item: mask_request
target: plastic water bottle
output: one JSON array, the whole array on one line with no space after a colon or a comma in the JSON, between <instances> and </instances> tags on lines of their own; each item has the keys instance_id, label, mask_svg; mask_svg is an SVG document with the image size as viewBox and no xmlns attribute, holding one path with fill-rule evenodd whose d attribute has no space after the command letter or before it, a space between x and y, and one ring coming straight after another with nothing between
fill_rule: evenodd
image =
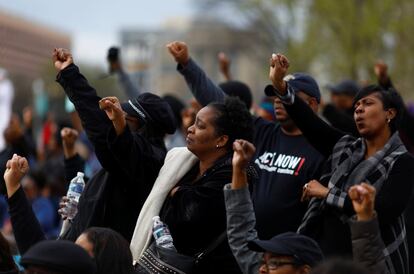
<instances>
[{"instance_id":1,"label":"plastic water bottle","mask_svg":"<svg viewBox=\"0 0 414 274\"><path fill-rule=\"evenodd\" d=\"M84 177L84 173L80 172L78 172L76 177L71 180L67 194L68 201L67 202L64 210L62 213L62 215L67 217L67 219L72 220L76 215L78 211L78 205L79 199L83 191L85 186Z\"/></svg>"},{"instance_id":2,"label":"plastic water bottle","mask_svg":"<svg viewBox=\"0 0 414 274\"><path fill-rule=\"evenodd\" d=\"M175 248L173 244L173 240L167 225L165 224L161 221L159 216L155 216L152 220L153 220L153 235L157 245L166 248L175 250Z\"/></svg>"}]
</instances>

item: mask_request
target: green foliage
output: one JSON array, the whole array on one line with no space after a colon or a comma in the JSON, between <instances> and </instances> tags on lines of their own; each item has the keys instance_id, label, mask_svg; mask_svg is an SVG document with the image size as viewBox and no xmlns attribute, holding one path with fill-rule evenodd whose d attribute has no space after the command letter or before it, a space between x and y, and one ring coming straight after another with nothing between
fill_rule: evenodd
<instances>
[{"instance_id":1,"label":"green foliage","mask_svg":"<svg viewBox=\"0 0 414 274\"><path fill-rule=\"evenodd\" d=\"M263 39L257 44L259 51L264 51L268 55L275 51L286 53L291 61L293 71L308 71L315 67L320 69L315 73L322 74L324 78L334 82L348 77L361 81L374 82L373 67L377 59L383 59L390 66L389 70L392 78L397 87L407 98L414 99L413 95L407 92L413 85L414 61L413 63L414 36L411 31L414 27L414 1L407 0L291 0L197 0L196 5L204 9L209 8L224 8L236 11L240 14L240 21L247 21L246 27L258 31Z\"/></svg>"}]
</instances>

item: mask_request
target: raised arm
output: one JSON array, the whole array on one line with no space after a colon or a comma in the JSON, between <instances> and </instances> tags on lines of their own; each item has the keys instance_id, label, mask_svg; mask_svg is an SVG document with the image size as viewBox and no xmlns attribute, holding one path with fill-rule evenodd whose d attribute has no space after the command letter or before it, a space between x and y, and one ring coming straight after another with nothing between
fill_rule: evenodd
<instances>
[{"instance_id":1,"label":"raised arm","mask_svg":"<svg viewBox=\"0 0 414 274\"><path fill-rule=\"evenodd\" d=\"M227 218L227 232L229 244L233 254L237 261L243 273L258 273L262 254L252 251L248 247L248 242L258 238L255 228L256 222L253 206L248 188L246 168L255 151L254 146L246 141L238 140L233 143L234 150L233 159L233 173L231 185L226 185L224 190Z\"/></svg>"},{"instance_id":2,"label":"raised arm","mask_svg":"<svg viewBox=\"0 0 414 274\"><path fill-rule=\"evenodd\" d=\"M285 81L289 66L289 60L284 56L280 54L274 54L270 60L270 64L269 77L272 83L272 86L267 86L265 90L266 94L273 94L281 99L290 117L308 140L320 153L326 157L330 156L335 145L340 138L346 134L330 126L326 123L298 96L297 97L292 87L289 86L289 82Z\"/></svg>"},{"instance_id":3,"label":"raised arm","mask_svg":"<svg viewBox=\"0 0 414 274\"><path fill-rule=\"evenodd\" d=\"M359 135L355 122L353 118L343 111L340 110L333 105L331 104L327 104L324 108L322 114L331 124L338 128L339 128L346 133L356 137L360 136Z\"/></svg>"},{"instance_id":4,"label":"raised arm","mask_svg":"<svg viewBox=\"0 0 414 274\"><path fill-rule=\"evenodd\" d=\"M107 59L109 67L109 72L117 74L118 81L124 92L128 98L128 99L132 99L137 97L141 92L137 85L133 83L130 77L123 68L120 56L120 49L117 47L110 47L107 54Z\"/></svg>"},{"instance_id":5,"label":"raised arm","mask_svg":"<svg viewBox=\"0 0 414 274\"><path fill-rule=\"evenodd\" d=\"M394 87L390 77L388 73L388 67L386 63L382 60L378 60L374 66L374 72L378 82L379 86L387 90Z\"/></svg>"},{"instance_id":6,"label":"raised arm","mask_svg":"<svg viewBox=\"0 0 414 274\"><path fill-rule=\"evenodd\" d=\"M175 41L166 45L170 53L174 58L178 65L177 69L183 76L190 90L199 103L203 106L207 105L211 102L222 102L226 96L222 89L215 84L205 73L191 58L189 54L188 47L184 42L179 42Z\"/></svg>"},{"instance_id":7,"label":"raised arm","mask_svg":"<svg viewBox=\"0 0 414 274\"><path fill-rule=\"evenodd\" d=\"M96 154L102 166L109 171L117 168L117 166L113 159L108 149L106 137L108 130L113 126L111 122L105 114L106 113L99 108L99 102L101 99L97 94L95 89L89 85L88 81L80 72L78 67L74 65L72 56L67 50L61 49L55 49L53 53L53 59L55 67L59 72L57 76L57 80L64 89L66 94L74 105L78 113L89 139L94 145Z\"/></svg>"},{"instance_id":8,"label":"raised arm","mask_svg":"<svg viewBox=\"0 0 414 274\"><path fill-rule=\"evenodd\" d=\"M385 245L381 237L377 216L374 209L376 189L372 186L367 184L362 184L353 186L349 189L348 194L352 202L356 214L349 223L351 231L352 245L354 261L364 266L372 272L370 273L389 274L388 270L386 266L384 253Z\"/></svg>"},{"instance_id":9,"label":"raised arm","mask_svg":"<svg viewBox=\"0 0 414 274\"><path fill-rule=\"evenodd\" d=\"M229 57L223 52L221 52L218 54L218 58L220 71L224 77L226 81L231 81L232 79L230 68L231 61Z\"/></svg>"},{"instance_id":10,"label":"raised arm","mask_svg":"<svg viewBox=\"0 0 414 274\"><path fill-rule=\"evenodd\" d=\"M132 82L130 75L121 68L117 71L118 81L127 97L129 98L127 99L132 99L138 97L141 93L140 89Z\"/></svg>"},{"instance_id":11,"label":"raised arm","mask_svg":"<svg viewBox=\"0 0 414 274\"><path fill-rule=\"evenodd\" d=\"M20 184L21 180L28 171L29 167L27 160L23 157L14 154L12 158L6 163L6 170L4 174L4 178L7 190L7 194L9 207L9 212L15 238L20 254L24 254L30 247L40 241L45 240L45 237L40 226Z\"/></svg>"},{"instance_id":12,"label":"raised arm","mask_svg":"<svg viewBox=\"0 0 414 274\"><path fill-rule=\"evenodd\" d=\"M61 130L61 135L64 154L65 178L65 182L68 187L70 182L77 174L77 172L84 172L85 166L85 162L76 151L75 146L76 141L78 137L78 133L77 130L70 128L66 127Z\"/></svg>"},{"instance_id":13,"label":"raised arm","mask_svg":"<svg viewBox=\"0 0 414 274\"><path fill-rule=\"evenodd\" d=\"M157 174L163 163L166 153L164 149L155 146L149 141L149 137L143 135L132 131L127 125L125 115L122 109L118 98L114 97L105 97L100 102L100 107L104 110L108 117L113 122L113 127L109 129L106 136L108 147L119 167L127 176L131 182L135 182L140 177L150 174ZM154 123L154 121L148 121L148 123Z\"/></svg>"}]
</instances>

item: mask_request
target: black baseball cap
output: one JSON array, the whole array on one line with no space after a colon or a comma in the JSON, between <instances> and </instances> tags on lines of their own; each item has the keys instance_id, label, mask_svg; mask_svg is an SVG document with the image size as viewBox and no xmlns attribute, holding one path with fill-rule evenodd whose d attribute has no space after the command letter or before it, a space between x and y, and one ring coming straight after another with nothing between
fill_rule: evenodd
<instances>
[{"instance_id":1,"label":"black baseball cap","mask_svg":"<svg viewBox=\"0 0 414 274\"><path fill-rule=\"evenodd\" d=\"M273 237L269 240L258 240L250 241L248 244L249 249L254 251L261 252L269 252L276 255L292 256L299 265L305 265L314 266L323 260L323 255L321 250L318 244L312 239L310 237L292 232L286 232Z\"/></svg>"},{"instance_id":2,"label":"black baseball cap","mask_svg":"<svg viewBox=\"0 0 414 274\"><path fill-rule=\"evenodd\" d=\"M287 83L289 87L293 89L295 93L300 91L316 99L318 103L320 103L321 95L319 87L315 79L311 76L305 73L296 73L290 74L285 76L284 79ZM265 89L265 94L268 96L275 96L277 95L276 91L272 85L268 85Z\"/></svg>"}]
</instances>

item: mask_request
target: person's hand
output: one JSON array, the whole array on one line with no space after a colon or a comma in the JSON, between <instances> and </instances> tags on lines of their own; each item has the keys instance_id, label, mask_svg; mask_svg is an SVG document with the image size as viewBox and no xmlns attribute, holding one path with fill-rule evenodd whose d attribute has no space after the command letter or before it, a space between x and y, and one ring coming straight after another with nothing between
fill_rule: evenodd
<instances>
[{"instance_id":1,"label":"person's hand","mask_svg":"<svg viewBox=\"0 0 414 274\"><path fill-rule=\"evenodd\" d=\"M280 54L272 54L272 56L270 59L270 63L269 78L274 86L280 93L281 91L281 95L284 95L286 91L286 82L284 81L284 77L286 76L289 66L289 61L284 55Z\"/></svg>"},{"instance_id":2,"label":"person's hand","mask_svg":"<svg viewBox=\"0 0 414 274\"><path fill-rule=\"evenodd\" d=\"M224 52L220 52L218 55L219 67L221 72L224 76L227 81L231 81L230 68L231 61L230 60Z\"/></svg>"},{"instance_id":3,"label":"person's hand","mask_svg":"<svg viewBox=\"0 0 414 274\"><path fill-rule=\"evenodd\" d=\"M357 220L364 221L372 219L374 215L375 196L376 192L375 187L366 183L361 183L363 184L353 186L348 190L348 194L353 204L354 209L357 215Z\"/></svg>"},{"instance_id":4,"label":"person's hand","mask_svg":"<svg viewBox=\"0 0 414 274\"><path fill-rule=\"evenodd\" d=\"M188 46L183 42L175 41L166 45L166 46L170 53L174 58L177 63L183 65L181 66L185 66L188 62L190 58L189 53Z\"/></svg>"},{"instance_id":5,"label":"person's hand","mask_svg":"<svg viewBox=\"0 0 414 274\"><path fill-rule=\"evenodd\" d=\"M248 185L246 167L247 167L255 152L255 148L254 145L247 141L243 140L237 140L233 142L233 149L234 151L232 161L233 170L231 186L232 189L239 189L244 188Z\"/></svg>"},{"instance_id":6,"label":"person's hand","mask_svg":"<svg viewBox=\"0 0 414 274\"><path fill-rule=\"evenodd\" d=\"M75 148L75 144L78 138L79 134L77 130L67 127L66 127L62 129L60 133L61 135L64 152L65 158L67 159L72 157L75 156L76 152Z\"/></svg>"},{"instance_id":7,"label":"person's hand","mask_svg":"<svg viewBox=\"0 0 414 274\"><path fill-rule=\"evenodd\" d=\"M4 178L7 189L7 193L9 198L17 191L20 186L20 182L22 178L26 175L29 170L29 166L27 161L26 158L18 156L17 154L14 154L12 158L6 162L6 170L4 174Z\"/></svg>"},{"instance_id":8,"label":"person's hand","mask_svg":"<svg viewBox=\"0 0 414 274\"><path fill-rule=\"evenodd\" d=\"M104 110L110 120L113 121L119 119L126 117L125 116L118 98L116 97L105 97L99 101L99 105L100 109Z\"/></svg>"},{"instance_id":9,"label":"person's hand","mask_svg":"<svg viewBox=\"0 0 414 274\"><path fill-rule=\"evenodd\" d=\"M72 55L67 49L59 48L55 48L53 51L52 55L52 59L55 67L58 71L60 71L64 69L73 63L73 59Z\"/></svg>"},{"instance_id":10,"label":"person's hand","mask_svg":"<svg viewBox=\"0 0 414 274\"><path fill-rule=\"evenodd\" d=\"M62 220L66 220L67 218L67 205L69 201L69 198L67 196L63 196L59 204L58 214L59 212L60 216L61 214Z\"/></svg>"},{"instance_id":11,"label":"person's hand","mask_svg":"<svg viewBox=\"0 0 414 274\"><path fill-rule=\"evenodd\" d=\"M378 60L374 67L374 71L375 75L379 81L384 80L388 78L388 72L387 74L388 68L388 67L383 60Z\"/></svg>"},{"instance_id":12,"label":"person's hand","mask_svg":"<svg viewBox=\"0 0 414 274\"><path fill-rule=\"evenodd\" d=\"M324 198L328 195L329 191L329 189L316 180L311 180L311 181L305 184L303 188L303 191L301 201L305 201L309 200L314 197L317 198Z\"/></svg>"},{"instance_id":13,"label":"person's hand","mask_svg":"<svg viewBox=\"0 0 414 274\"><path fill-rule=\"evenodd\" d=\"M104 110L109 119L112 121L117 134L118 135L120 135L124 130L126 126L126 123L125 114L117 97L105 97L99 101L99 105L102 110Z\"/></svg>"},{"instance_id":14,"label":"person's hand","mask_svg":"<svg viewBox=\"0 0 414 274\"><path fill-rule=\"evenodd\" d=\"M107 58L107 59L109 66L109 73L111 74L122 70L122 67L120 59L120 49L117 47L112 47L108 49Z\"/></svg>"},{"instance_id":15,"label":"person's hand","mask_svg":"<svg viewBox=\"0 0 414 274\"><path fill-rule=\"evenodd\" d=\"M247 167L255 152L255 146L249 142L244 140L239 139L233 142L233 148L234 151L232 161L233 168L235 168L239 170L243 170Z\"/></svg>"}]
</instances>

